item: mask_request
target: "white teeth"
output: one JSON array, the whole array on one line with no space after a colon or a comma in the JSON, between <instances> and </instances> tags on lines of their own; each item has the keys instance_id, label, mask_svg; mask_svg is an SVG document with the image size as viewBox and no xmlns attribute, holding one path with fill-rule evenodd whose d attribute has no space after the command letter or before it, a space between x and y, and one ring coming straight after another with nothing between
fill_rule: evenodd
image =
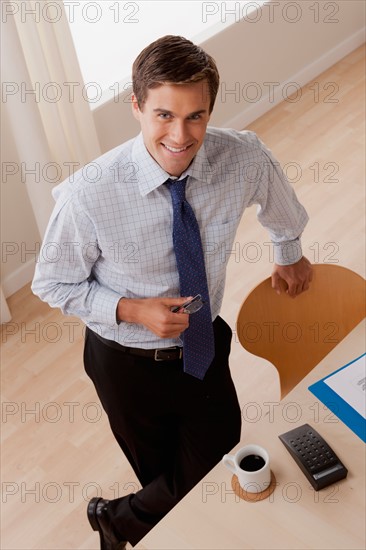
<instances>
[{"instance_id":1,"label":"white teeth","mask_svg":"<svg viewBox=\"0 0 366 550\"><path fill-rule=\"evenodd\" d=\"M182 152L182 151L186 150L188 146L183 148L178 149L176 148L170 147L165 144L162 144L170 151L176 153Z\"/></svg>"}]
</instances>

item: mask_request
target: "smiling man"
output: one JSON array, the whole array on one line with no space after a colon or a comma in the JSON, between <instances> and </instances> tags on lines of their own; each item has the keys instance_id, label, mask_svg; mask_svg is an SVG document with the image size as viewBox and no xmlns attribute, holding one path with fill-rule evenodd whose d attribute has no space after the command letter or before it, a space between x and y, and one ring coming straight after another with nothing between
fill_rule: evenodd
<instances>
[{"instance_id":1,"label":"smiling man","mask_svg":"<svg viewBox=\"0 0 366 550\"><path fill-rule=\"evenodd\" d=\"M190 164L200 148L204 140L207 126L210 116L210 106L208 85L207 81L177 85L169 84L150 90L147 101L139 107L139 103L135 96L132 97L133 113L140 122L144 143L150 154L167 173L178 178Z\"/></svg>"},{"instance_id":2,"label":"smiling man","mask_svg":"<svg viewBox=\"0 0 366 550\"><path fill-rule=\"evenodd\" d=\"M134 62L132 109L141 126L141 134L97 159L102 177L86 180L84 169L55 189L56 204L43 243L32 287L35 294L54 307L60 307L64 313L79 316L86 324L84 364L107 414L113 434L140 481L142 489L133 494L112 500L93 498L88 505L88 519L93 529L99 532L102 549L123 549L128 541L135 545L240 439L241 413L228 362L232 331L219 315L224 291L226 267L238 225L246 207L257 203L259 221L268 229L274 245L276 263L272 275L274 289L280 292L280 279L284 280L290 296L294 297L307 289L311 278L311 267L301 253L300 237L307 221L307 215L274 158L254 133L207 127L220 83L215 61L198 46L180 36L165 36L145 48ZM48 257L49 243L58 245L59 254L56 260ZM182 305L197 295L192 305Z\"/></svg>"}]
</instances>

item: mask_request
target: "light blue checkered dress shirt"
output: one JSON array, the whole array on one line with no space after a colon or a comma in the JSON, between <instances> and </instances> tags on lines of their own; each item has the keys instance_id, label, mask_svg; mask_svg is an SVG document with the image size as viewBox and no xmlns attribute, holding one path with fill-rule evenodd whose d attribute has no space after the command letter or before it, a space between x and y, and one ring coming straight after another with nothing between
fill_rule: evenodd
<instances>
[{"instance_id":1,"label":"light blue checkered dress shirt","mask_svg":"<svg viewBox=\"0 0 366 550\"><path fill-rule=\"evenodd\" d=\"M36 267L32 291L52 307L59 307L66 314L78 316L93 330L107 338L128 346L148 349L182 345L181 339L161 339L141 325L116 321L116 308L120 298L167 297L180 296L178 275L172 240L172 207L169 189L163 184L170 176L149 156L140 133L137 137L115 148L80 170L54 189L56 204L48 225ZM293 264L302 257L300 236L307 222L308 217L276 160L254 133L208 127L204 142L190 166L180 177L189 176L185 195L194 211L199 224L204 252L213 320L219 313L224 292L226 265L232 253L236 230L245 208L258 204L258 219L268 230L274 246L275 262L281 264Z\"/></svg>"}]
</instances>

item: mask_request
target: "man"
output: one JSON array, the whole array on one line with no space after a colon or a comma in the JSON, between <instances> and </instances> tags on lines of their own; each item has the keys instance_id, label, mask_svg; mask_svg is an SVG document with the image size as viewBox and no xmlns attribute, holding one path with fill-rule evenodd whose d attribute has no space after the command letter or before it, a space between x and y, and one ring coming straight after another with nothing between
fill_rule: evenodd
<instances>
[{"instance_id":1,"label":"man","mask_svg":"<svg viewBox=\"0 0 366 550\"><path fill-rule=\"evenodd\" d=\"M88 177L83 169L56 189L57 202L48 227L32 287L36 295L66 313L79 316L87 325L84 355L85 370L93 381L115 437L141 483L142 489L135 494L109 501L99 498L92 499L88 507L88 517L93 529L100 533L101 549L123 548L127 540L135 545L240 439L241 413L228 364L232 329L219 317L224 288L226 265L238 225L245 208L255 203L259 205L258 218L269 230L274 245L276 263L272 276L274 288L279 292L281 278L285 281L289 295L294 297L307 289L311 278L311 266L301 253L300 236L307 222L307 215L271 154L253 133L207 128L219 85L219 76L214 60L199 47L182 37L166 35L144 49L134 62L132 109L141 126L142 134L98 158L99 177ZM57 243L61 252L55 261L47 258L47 243ZM200 310L192 313L182 305L197 294Z\"/></svg>"}]
</instances>

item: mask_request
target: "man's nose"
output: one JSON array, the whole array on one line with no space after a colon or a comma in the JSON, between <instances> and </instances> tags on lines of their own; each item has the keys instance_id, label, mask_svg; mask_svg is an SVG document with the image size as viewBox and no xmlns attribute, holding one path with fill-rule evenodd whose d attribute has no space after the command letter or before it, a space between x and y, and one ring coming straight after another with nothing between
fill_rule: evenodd
<instances>
[{"instance_id":1,"label":"man's nose","mask_svg":"<svg viewBox=\"0 0 366 550\"><path fill-rule=\"evenodd\" d=\"M171 140L173 141L175 145L177 145L181 146L186 145L187 138L188 132L187 134L187 129L184 121L175 120L171 126L170 127L169 135Z\"/></svg>"}]
</instances>

